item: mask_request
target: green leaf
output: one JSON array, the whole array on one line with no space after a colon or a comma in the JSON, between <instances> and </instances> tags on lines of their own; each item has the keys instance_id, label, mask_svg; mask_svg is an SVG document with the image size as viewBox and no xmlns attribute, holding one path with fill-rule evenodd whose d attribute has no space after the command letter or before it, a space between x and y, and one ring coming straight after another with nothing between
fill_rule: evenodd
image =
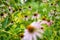
<instances>
[{"instance_id":1,"label":"green leaf","mask_svg":"<svg viewBox=\"0 0 60 40\"><path fill-rule=\"evenodd\" d=\"M8 23L8 18L7 16L2 24L2 28L6 28Z\"/></svg>"}]
</instances>

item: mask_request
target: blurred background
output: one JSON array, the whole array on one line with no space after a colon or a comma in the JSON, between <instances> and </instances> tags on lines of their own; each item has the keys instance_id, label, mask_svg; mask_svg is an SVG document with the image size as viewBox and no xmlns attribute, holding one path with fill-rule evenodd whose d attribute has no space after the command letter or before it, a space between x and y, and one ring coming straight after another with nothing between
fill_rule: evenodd
<instances>
[{"instance_id":1,"label":"blurred background","mask_svg":"<svg viewBox=\"0 0 60 40\"><path fill-rule=\"evenodd\" d=\"M20 35L22 33L24 33L25 28L26 30L26 26L27 26L33 22L35 21L39 21L43 19L44 18L48 20L52 20L55 22L49 27L45 26L47 25L43 25L45 28L45 32L43 38L43 39L36 38L38 39L36 40L60 40L60 0L0 0L0 40L21 40ZM41 16L38 16L39 15Z\"/></svg>"}]
</instances>

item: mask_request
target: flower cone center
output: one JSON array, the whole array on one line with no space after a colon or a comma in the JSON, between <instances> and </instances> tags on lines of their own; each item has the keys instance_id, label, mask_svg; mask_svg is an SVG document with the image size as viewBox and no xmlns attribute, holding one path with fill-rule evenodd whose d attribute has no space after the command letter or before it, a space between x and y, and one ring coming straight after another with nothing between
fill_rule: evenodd
<instances>
[{"instance_id":1,"label":"flower cone center","mask_svg":"<svg viewBox=\"0 0 60 40\"><path fill-rule=\"evenodd\" d=\"M30 33L33 33L35 30L35 28L31 26L28 26L27 28Z\"/></svg>"}]
</instances>

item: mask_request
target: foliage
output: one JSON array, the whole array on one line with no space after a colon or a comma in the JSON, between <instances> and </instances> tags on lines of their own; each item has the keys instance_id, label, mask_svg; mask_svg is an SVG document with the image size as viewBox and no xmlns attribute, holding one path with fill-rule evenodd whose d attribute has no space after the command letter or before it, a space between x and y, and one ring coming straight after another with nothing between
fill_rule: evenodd
<instances>
[{"instance_id":1,"label":"foliage","mask_svg":"<svg viewBox=\"0 0 60 40\"><path fill-rule=\"evenodd\" d=\"M46 2L42 2L42 0L27 0L26 3L25 1L23 5L20 0L0 0L0 40L20 40L20 33L24 33L25 28L26 30L27 25L31 24L33 21L43 20L41 19L44 17L45 17L50 20L53 20L55 22L49 27L48 28L45 24L44 26L45 28L45 32L43 36L44 36L43 39L41 39L42 40L60 40L60 21L59 23L60 19L60 0L49 0ZM36 19L32 19L32 17L33 17L35 12L37 12L41 15L40 16L37 20ZM49 12L51 14L50 11L53 10L54 12L54 14L52 15L49 15ZM7 15L8 16L5 15L6 13ZM5 18L5 16L6 16L6 17ZM26 16L27 16L28 17L26 17ZM27 18L27 21L26 19ZM38 39L39 40L40 40L40 39Z\"/></svg>"}]
</instances>

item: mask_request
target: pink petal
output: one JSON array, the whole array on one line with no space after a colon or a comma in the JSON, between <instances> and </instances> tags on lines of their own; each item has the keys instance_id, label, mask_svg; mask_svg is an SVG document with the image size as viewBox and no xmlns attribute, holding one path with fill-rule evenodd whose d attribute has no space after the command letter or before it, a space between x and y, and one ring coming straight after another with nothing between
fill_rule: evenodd
<instances>
[{"instance_id":1,"label":"pink petal","mask_svg":"<svg viewBox=\"0 0 60 40\"><path fill-rule=\"evenodd\" d=\"M35 34L33 34L33 39L36 40L37 40L37 38Z\"/></svg>"}]
</instances>

